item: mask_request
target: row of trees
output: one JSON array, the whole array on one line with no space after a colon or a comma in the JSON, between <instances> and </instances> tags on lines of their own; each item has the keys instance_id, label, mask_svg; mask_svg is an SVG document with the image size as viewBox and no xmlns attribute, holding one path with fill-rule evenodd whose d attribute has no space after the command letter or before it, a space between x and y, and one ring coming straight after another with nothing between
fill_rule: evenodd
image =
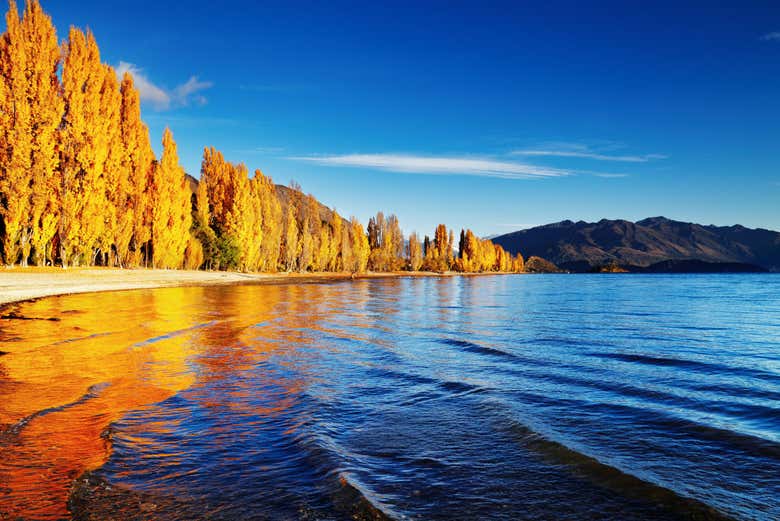
<instances>
[{"instance_id":1,"label":"row of trees","mask_svg":"<svg viewBox=\"0 0 780 521\"><path fill-rule=\"evenodd\" d=\"M471 231L461 232L459 258L454 255L453 232L439 224L431 241L426 235L422 243L415 232L405 239L396 216L385 217L381 212L370 219L366 229L353 217L349 221L302 192L298 186L280 187L257 169L251 177L245 165L228 162L218 150L205 148L199 182L187 177L179 162L176 144L169 129L164 132L159 161L151 148L148 129L141 119L140 97L129 72L119 80L113 67L102 63L94 35L72 28L66 41L59 45L54 25L36 0L28 1L21 17L13 0L6 16L7 30L0 39L0 254L5 265L107 265L125 267L196 268L253 271L394 271L399 270L522 271L522 257L511 258L501 247L475 237Z\"/></svg>"},{"instance_id":2,"label":"row of trees","mask_svg":"<svg viewBox=\"0 0 780 521\"><path fill-rule=\"evenodd\" d=\"M250 179L246 166L225 161L223 153L208 147L204 152L200 181L193 199L193 232L183 260L188 268L231 269L246 271L299 271L362 272L366 270L381 272L408 270L479 272L523 272L523 259L520 255L513 257L500 246L478 238L470 230L461 231L460 254L456 257L453 250L453 233L442 224L437 227L432 241L427 235L421 243L415 231L405 238L396 215L386 216L381 212L370 218L365 231L357 219L344 220L338 213L323 206L311 195L304 195L299 186L278 187L258 169Z\"/></svg>"},{"instance_id":3,"label":"row of trees","mask_svg":"<svg viewBox=\"0 0 780 521\"><path fill-rule=\"evenodd\" d=\"M368 241L361 224L354 218L346 222L337 212L324 208L312 195L304 195L298 186L285 188L283 195L271 179L257 169L250 179L245 165L231 163L225 160L222 153L212 148L206 148L204 152L201 175L193 205L194 219L192 254L185 258L189 268L201 266L211 269L236 269L244 271L365 271L369 254Z\"/></svg>"},{"instance_id":4,"label":"row of trees","mask_svg":"<svg viewBox=\"0 0 780 521\"><path fill-rule=\"evenodd\" d=\"M162 158L155 160L147 128L141 120L139 94L129 73L120 82L113 68L100 62L99 49L93 35L74 28L60 47L54 26L37 1L28 2L21 18L13 0L6 16L7 29L0 41L0 248L4 262L9 265L32 262L41 266L59 261L63 266L84 264L143 265L178 267L188 239L191 222L188 191L171 132L165 129Z\"/></svg>"}]
</instances>

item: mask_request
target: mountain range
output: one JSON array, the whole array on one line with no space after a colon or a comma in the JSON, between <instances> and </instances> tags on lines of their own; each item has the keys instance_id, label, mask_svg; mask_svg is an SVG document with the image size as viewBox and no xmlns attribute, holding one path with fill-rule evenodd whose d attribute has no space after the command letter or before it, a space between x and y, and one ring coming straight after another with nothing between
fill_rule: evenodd
<instances>
[{"instance_id":1,"label":"mountain range","mask_svg":"<svg viewBox=\"0 0 780 521\"><path fill-rule=\"evenodd\" d=\"M548 260L564 270L580 272L601 271L608 267L619 268L624 271L664 272L673 271L765 271L780 272L780 232L763 229L750 229L740 225L726 226L703 225L672 220L664 217L652 217L635 222L603 219L595 223L567 220L501 235L491 240L513 254L519 252L526 257L536 256Z\"/></svg>"}]
</instances>

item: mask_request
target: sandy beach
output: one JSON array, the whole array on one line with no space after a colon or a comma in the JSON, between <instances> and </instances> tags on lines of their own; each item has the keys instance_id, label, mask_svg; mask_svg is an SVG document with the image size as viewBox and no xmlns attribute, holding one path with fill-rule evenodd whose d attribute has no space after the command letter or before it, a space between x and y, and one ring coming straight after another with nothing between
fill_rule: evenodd
<instances>
[{"instance_id":1,"label":"sandy beach","mask_svg":"<svg viewBox=\"0 0 780 521\"><path fill-rule=\"evenodd\" d=\"M344 280L358 278L378 278L412 276L446 276L454 273L443 274L419 272L368 273L354 276L349 273L278 273L274 274L175 270L96 268L20 268L0 269L0 305L43 297L79 293L186 286L247 283L320 282Z\"/></svg>"},{"instance_id":2,"label":"sandy beach","mask_svg":"<svg viewBox=\"0 0 780 521\"><path fill-rule=\"evenodd\" d=\"M262 279L264 275L252 275L224 272L186 271L142 269L132 270L93 268L77 268L64 270L59 268L14 268L0 271L0 304L4 304L36 298L63 294L176 286L203 284L220 284L242 282L247 280Z\"/></svg>"}]
</instances>

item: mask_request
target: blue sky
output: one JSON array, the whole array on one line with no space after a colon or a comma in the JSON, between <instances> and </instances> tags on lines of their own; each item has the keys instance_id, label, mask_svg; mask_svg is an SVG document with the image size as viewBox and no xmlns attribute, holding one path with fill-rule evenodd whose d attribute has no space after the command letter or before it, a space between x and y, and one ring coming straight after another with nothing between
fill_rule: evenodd
<instances>
[{"instance_id":1,"label":"blue sky","mask_svg":"<svg viewBox=\"0 0 780 521\"><path fill-rule=\"evenodd\" d=\"M404 229L430 233L438 222L488 235L565 219L640 218L657 215L709 224L733 224L780 229L780 2L734 2L731 7L634 2L592 3L393 2L381 7L377 2L230 2L226 7L210 2L42 1L63 39L70 24L94 30L105 62L134 71L143 89L143 113L157 144L166 124L173 130L186 171L198 175L203 146L216 146L231 160L244 162L286 185L292 178L325 203L364 221L377 210L397 213Z\"/></svg>"}]
</instances>

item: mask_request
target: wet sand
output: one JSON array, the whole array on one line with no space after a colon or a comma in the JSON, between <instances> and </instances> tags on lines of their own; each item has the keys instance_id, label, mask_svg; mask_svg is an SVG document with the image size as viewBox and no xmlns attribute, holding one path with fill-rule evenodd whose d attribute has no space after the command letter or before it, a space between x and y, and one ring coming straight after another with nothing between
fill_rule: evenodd
<instances>
[{"instance_id":1,"label":"wet sand","mask_svg":"<svg viewBox=\"0 0 780 521\"><path fill-rule=\"evenodd\" d=\"M434 276L453 275L424 272L369 273L354 276L349 273L279 273L275 274L199 271L143 269L91 268L32 268L22 268L0 269L0 305L43 297L68 294L170 287L249 283L320 282L365 278L412 276Z\"/></svg>"}]
</instances>

